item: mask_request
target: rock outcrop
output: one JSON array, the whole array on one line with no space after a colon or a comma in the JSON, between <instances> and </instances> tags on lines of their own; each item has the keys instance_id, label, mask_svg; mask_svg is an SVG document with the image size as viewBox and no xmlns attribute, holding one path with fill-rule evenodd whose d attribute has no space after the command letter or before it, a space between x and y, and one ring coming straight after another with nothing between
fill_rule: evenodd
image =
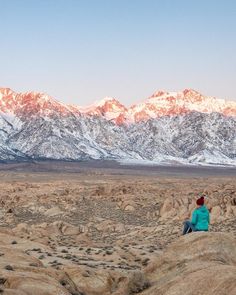
<instances>
[{"instance_id":1,"label":"rock outcrop","mask_svg":"<svg viewBox=\"0 0 236 295\"><path fill-rule=\"evenodd\" d=\"M232 295L236 294L236 239L232 235L224 233L206 233L196 232L182 237L168 247L160 257L159 257L147 267L146 271L151 281L151 287L142 293L144 295L196 295L200 294L209 295Z\"/></svg>"}]
</instances>

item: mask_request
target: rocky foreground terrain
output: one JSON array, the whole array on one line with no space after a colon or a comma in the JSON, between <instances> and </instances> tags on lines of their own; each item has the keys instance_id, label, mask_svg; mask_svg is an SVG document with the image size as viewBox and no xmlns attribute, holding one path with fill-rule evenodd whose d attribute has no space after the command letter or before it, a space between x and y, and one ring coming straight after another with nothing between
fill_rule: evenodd
<instances>
[{"instance_id":1,"label":"rocky foreground terrain","mask_svg":"<svg viewBox=\"0 0 236 295\"><path fill-rule=\"evenodd\" d=\"M98 170L81 173L13 172L9 171L0 172L0 292L6 295L83 295L118 295L141 294L152 295L215 294L236 294L236 184L234 176L198 176L190 177L186 175L130 175L118 172L114 174ZM212 224L209 233L195 233L182 237L181 233L183 220L188 217L194 208L197 196L203 192L207 194L207 204L211 211Z\"/></svg>"}]
</instances>

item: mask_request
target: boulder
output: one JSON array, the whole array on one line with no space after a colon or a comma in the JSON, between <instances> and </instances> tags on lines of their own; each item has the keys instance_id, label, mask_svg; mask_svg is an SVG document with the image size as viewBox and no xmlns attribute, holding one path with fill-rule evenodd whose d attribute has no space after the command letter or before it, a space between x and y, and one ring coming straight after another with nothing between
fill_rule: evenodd
<instances>
[{"instance_id":1,"label":"boulder","mask_svg":"<svg viewBox=\"0 0 236 295\"><path fill-rule=\"evenodd\" d=\"M211 223L213 223L219 221L222 213L222 210L220 206L216 206L212 208L211 213Z\"/></svg>"},{"instance_id":2,"label":"boulder","mask_svg":"<svg viewBox=\"0 0 236 295\"><path fill-rule=\"evenodd\" d=\"M111 294L111 291L114 285L114 281L113 281L112 277L108 271L104 271L100 270L97 271L89 269L83 269L79 267L66 267L68 268L64 268L64 270L68 275L70 278L74 283L77 289L86 294L95 295L107 295Z\"/></svg>"}]
</instances>

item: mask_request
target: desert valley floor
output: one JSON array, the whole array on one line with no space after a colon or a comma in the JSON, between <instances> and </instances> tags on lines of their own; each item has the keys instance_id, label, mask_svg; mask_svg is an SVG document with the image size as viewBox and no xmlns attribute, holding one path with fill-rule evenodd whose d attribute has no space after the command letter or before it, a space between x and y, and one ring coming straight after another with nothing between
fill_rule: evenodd
<instances>
[{"instance_id":1,"label":"desert valley floor","mask_svg":"<svg viewBox=\"0 0 236 295\"><path fill-rule=\"evenodd\" d=\"M38 162L18 164L0 164L0 293L24 295L100 295L156 294L171 295L196 294L196 288L200 293L207 285L209 291L201 294L236 294L236 236L236 168L217 168L120 166L112 162L103 163L97 162L91 163ZM194 208L197 197L202 193L207 194L206 202L211 211L211 224L209 233L194 233L181 237L182 223L191 213Z\"/></svg>"}]
</instances>

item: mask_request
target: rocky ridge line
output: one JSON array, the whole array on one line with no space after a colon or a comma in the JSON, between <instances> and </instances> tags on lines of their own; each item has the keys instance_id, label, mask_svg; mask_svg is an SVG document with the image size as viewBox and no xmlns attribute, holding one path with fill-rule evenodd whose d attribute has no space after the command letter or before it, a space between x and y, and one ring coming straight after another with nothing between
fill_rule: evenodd
<instances>
[{"instance_id":1,"label":"rocky ridge line","mask_svg":"<svg viewBox=\"0 0 236 295\"><path fill-rule=\"evenodd\" d=\"M204 96L193 90L186 90L178 93L158 92L146 100L127 109L116 100L107 98L85 109L74 106L62 104L45 94L32 92L22 94L18 94L7 88L0 88L0 160L4 161L13 160L52 159L66 160L113 159L126 162L131 162L175 164L209 164L236 165L236 144L236 103Z\"/></svg>"}]
</instances>

